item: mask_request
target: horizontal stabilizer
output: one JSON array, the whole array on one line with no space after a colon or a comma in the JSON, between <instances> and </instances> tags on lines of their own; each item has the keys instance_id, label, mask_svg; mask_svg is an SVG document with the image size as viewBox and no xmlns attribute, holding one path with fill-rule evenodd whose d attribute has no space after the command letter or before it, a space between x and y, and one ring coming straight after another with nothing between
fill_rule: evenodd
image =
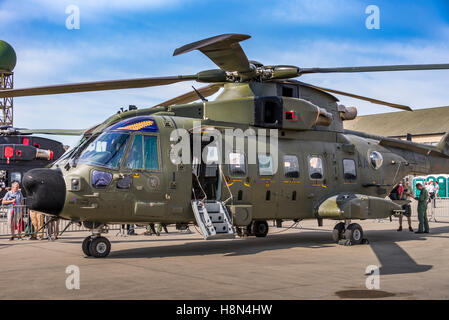
<instances>
[{"instance_id":1,"label":"horizontal stabilizer","mask_svg":"<svg viewBox=\"0 0 449 320\"><path fill-rule=\"evenodd\" d=\"M449 133L446 133L436 147L434 146L417 143L409 141L391 138L382 138L379 143L381 145L386 147L390 147L402 149L430 156L449 158Z\"/></svg>"},{"instance_id":2,"label":"horizontal stabilizer","mask_svg":"<svg viewBox=\"0 0 449 320\"><path fill-rule=\"evenodd\" d=\"M438 152L438 150L434 147L429 145L425 145L408 141L392 138L382 138L379 142L379 144L386 147L390 147L402 149L422 154L427 155L428 155L432 152Z\"/></svg>"}]
</instances>

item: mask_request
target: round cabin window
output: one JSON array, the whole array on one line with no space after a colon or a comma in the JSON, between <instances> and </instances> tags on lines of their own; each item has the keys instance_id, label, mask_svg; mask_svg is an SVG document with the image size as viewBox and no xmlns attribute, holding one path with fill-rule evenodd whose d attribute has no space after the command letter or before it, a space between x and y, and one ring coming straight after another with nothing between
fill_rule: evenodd
<instances>
[{"instance_id":1,"label":"round cabin window","mask_svg":"<svg viewBox=\"0 0 449 320\"><path fill-rule=\"evenodd\" d=\"M377 151L371 151L369 155L369 158L370 162L374 169L376 169L380 168L383 162L383 157L381 153Z\"/></svg>"}]
</instances>

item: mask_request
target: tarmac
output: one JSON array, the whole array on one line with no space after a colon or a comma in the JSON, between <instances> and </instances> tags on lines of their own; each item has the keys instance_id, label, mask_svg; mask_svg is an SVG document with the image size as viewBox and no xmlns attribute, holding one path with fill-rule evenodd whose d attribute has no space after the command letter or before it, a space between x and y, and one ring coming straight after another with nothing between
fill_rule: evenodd
<instances>
[{"instance_id":1,"label":"tarmac","mask_svg":"<svg viewBox=\"0 0 449 320\"><path fill-rule=\"evenodd\" d=\"M71 232L52 242L48 241L14 240L0 239L0 299L230 299L449 299L449 222L430 222L431 234L415 234L408 231L397 232L397 221L360 221L370 244L346 246L332 243L331 231L335 222L325 221L323 227L317 227L316 221L304 221L294 228L286 228L292 224L284 221L284 228L270 227L270 234L265 238L244 238L205 241L191 226L192 234L181 233L169 226L169 234L162 233L160 237L139 235L123 237L117 235L117 231L111 231L106 235L112 243L112 250L108 258L98 259L84 256L81 250L81 243L88 232ZM366 286L368 265L380 267L379 288L370 291ZM80 289L67 289L66 281L72 274L66 274L66 268L73 265L79 267ZM145 229L135 229L141 234Z\"/></svg>"}]
</instances>

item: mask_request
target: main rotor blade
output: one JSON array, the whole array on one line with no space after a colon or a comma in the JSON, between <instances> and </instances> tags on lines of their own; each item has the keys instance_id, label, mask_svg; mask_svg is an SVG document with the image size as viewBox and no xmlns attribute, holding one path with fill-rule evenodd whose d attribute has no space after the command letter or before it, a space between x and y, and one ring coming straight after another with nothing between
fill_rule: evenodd
<instances>
[{"instance_id":1,"label":"main rotor blade","mask_svg":"<svg viewBox=\"0 0 449 320\"><path fill-rule=\"evenodd\" d=\"M31 134L38 134L57 135L79 136L84 133L85 129L17 129L18 133L26 135Z\"/></svg>"},{"instance_id":2,"label":"main rotor blade","mask_svg":"<svg viewBox=\"0 0 449 320\"><path fill-rule=\"evenodd\" d=\"M308 74L315 73L347 73L370 72L400 71L426 70L436 70L449 69L449 64L423 64L419 65L396 65L374 66L346 67L328 68L299 68L298 75Z\"/></svg>"},{"instance_id":3,"label":"main rotor blade","mask_svg":"<svg viewBox=\"0 0 449 320\"><path fill-rule=\"evenodd\" d=\"M28 88L20 89L0 90L0 98L11 97L18 97L57 94L83 92L123 89L139 88L172 84L177 82L194 80L198 79L196 75L181 75L179 76L159 77L116 80L102 81L78 83L56 85Z\"/></svg>"},{"instance_id":4,"label":"main rotor blade","mask_svg":"<svg viewBox=\"0 0 449 320\"><path fill-rule=\"evenodd\" d=\"M152 107L161 106L168 106L176 104L186 104L195 101L199 99L199 97L195 91L191 91L176 97L169 100L167 100ZM223 84L212 84L198 89L197 90L203 97L207 97L212 95L219 91L223 86Z\"/></svg>"},{"instance_id":5,"label":"main rotor blade","mask_svg":"<svg viewBox=\"0 0 449 320\"><path fill-rule=\"evenodd\" d=\"M174 56L186 53L195 50L199 50L213 61L218 66L223 70L228 71L237 71L243 73L250 71L250 65L247 57L240 45L239 42L250 38L250 35L238 34L223 34L221 35L212 37L188 44L176 49L173 54Z\"/></svg>"},{"instance_id":6,"label":"main rotor blade","mask_svg":"<svg viewBox=\"0 0 449 320\"><path fill-rule=\"evenodd\" d=\"M346 96L357 99L370 102L374 104L384 105L390 107L408 111L414 111L409 106L398 104L388 102L381 100L371 98L354 94L342 91L326 88L321 87L302 82L298 81L293 82L298 83L304 86L305 86L319 90L336 94Z\"/></svg>"}]
</instances>

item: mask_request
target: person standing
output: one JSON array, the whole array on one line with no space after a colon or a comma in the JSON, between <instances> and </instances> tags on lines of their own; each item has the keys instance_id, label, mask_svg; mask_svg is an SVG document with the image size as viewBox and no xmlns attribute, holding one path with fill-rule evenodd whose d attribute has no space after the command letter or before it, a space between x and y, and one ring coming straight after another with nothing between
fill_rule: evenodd
<instances>
[{"instance_id":1,"label":"person standing","mask_svg":"<svg viewBox=\"0 0 449 320\"><path fill-rule=\"evenodd\" d=\"M23 196L19 189L19 182L14 181L11 186L11 190L6 193L2 200L2 204L8 206L8 223L10 224L11 234L10 241L14 240L15 230L17 227L19 239L21 239L22 223L22 214L24 202Z\"/></svg>"},{"instance_id":2,"label":"person standing","mask_svg":"<svg viewBox=\"0 0 449 320\"><path fill-rule=\"evenodd\" d=\"M407 219L408 223L408 228L410 232L414 232L413 231L411 220L411 207L409 203L402 205L402 209L404 210L404 213L401 213L399 217L399 227L397 231L402 231L402 225L403 217L404 215ZM400 200L410 200L410 193L408 187L405 183L400 183L401 188L402 186L401 196Z\"/></svg>"},{"instance_id":3,"label":"person standing","mask_svg":"<svg viewBox=\"0 0 449 320\"><path fill-rule=\"evenodd\" d=\"M32 224L34 228L34 231L30 239L31 240L36 240L39 236L39 240L44 238L44 232L43 228L44 224L44 214L38 212L33 210L30 210L30 217L32 221Z\"/></svg>"},{"instance_id":4,"label":"person standing","mask_svg":"<svg viewBox=\"0 0 449 320\"><path fill-rule=\"evenodd\" d=\"M435 190L434 188L435 197L439 199L440 198L439 193L439 185L437 181L435 181Z\"/></svg>"},{"instance_id":5,"label":"person standing","mask_svg":"<svg viewBox=\"0 0 449 320\"><path fill-rule=\"evenodd\" d=\"M147 227L145 233L144 231L144 235L149 235L156 234L155 225L154 223L150 223Z\"/></svg>"},{"instance_id":6,"label":"person standing","mask_svg":"<svg viewBox=\"0 0 449 320\"><path fill-rule=\"evenodd\" d=\"M427 206L428 202L427 202L429 197L428 192L422 185L423 184L418 183L416 186L419 191L420 189L420 193L419 197L415 198L418 202L418 215L419 225L417 233L416 231L415 233L421 234L422 233L429 233L429 228L427 216Z\"/></svg>"},{"instance_id":7,"label":"person standing","mask_svg":"<svg viewBox=\"0 0 449 320\"><path fill-rule=\"evenodd\" d=\"M435 190L434 181L432 180L430 180L427 185L425 189L427 190L429 197L428 202L429 202L434 199L435 195L434 190Z\"/></svg>"},{"instance_id":8,"label":"person standing","mask_svg":"<svg viewBox=\"0 0 449 320\"><path fill-rule=\"evenodd\" d=\"M59 235L59 219L55 219L52 217L47 217L49 218L47 226L48 238L48 240L54 241L52 240L57 240Z\"/></svg>"}]
</instances>

